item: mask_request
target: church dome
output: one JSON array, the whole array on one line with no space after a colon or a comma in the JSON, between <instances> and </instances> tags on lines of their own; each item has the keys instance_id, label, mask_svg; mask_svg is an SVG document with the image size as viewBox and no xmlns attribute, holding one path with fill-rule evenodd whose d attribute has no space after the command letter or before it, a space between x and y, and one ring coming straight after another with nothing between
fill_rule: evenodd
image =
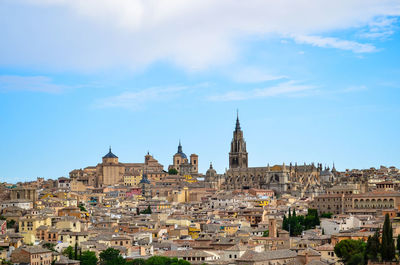
<instances>
[{"instance_id":1,"label":"church dome","mask_svg":"<svg viewBox=\"0 0 400 265\"><path fill-rule=\"evenodd\" d=\"M178 155L182 158L185 159L187 159L187 157L185 153L183 153L182 148L182 146L180 142L179 142L177 154L176 152L175 156Z\"/></svg>"},{"instance_id":2,"label":"church dome","mask_svg":"<svg viewBox=\"0 0 400 265\"><path fill-rule=\"evenodd\" d=\"M210 168L207 170L206 175L209 176L215 176L217 173L215 169L214 170L211 162L210 164Z\"/></svg>"},{"instance_id":3,"label":"church dome","mask_svg":"<svg viewBox=\"0 0 400 265\"><path fill-rule=\"evenodd\" d=\"M103 158L119 158L114 154L112 153L111 148L110 146L109 151Z\"/></svg>"}]
</instances>

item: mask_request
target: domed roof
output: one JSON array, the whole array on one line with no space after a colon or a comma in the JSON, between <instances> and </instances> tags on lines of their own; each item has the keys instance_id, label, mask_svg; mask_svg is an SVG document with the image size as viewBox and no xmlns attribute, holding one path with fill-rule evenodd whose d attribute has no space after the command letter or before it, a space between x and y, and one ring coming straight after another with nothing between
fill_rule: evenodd
<instances>
[{"instance_id":1,"label":"domed roof","mask_svg":"<svg viewBox=\"0 0 400 265\"><path fill-rule=\"evenodd\" d=\"M105 158L119 158L117 156L113 154L111 150L111 146L110 145L109 152L104 156L102 157Z\"/></svg>"},{"instance_id":2,"label":"domed roof","mask_svg":"<svg viewBox=\"0 0 400 265\"><path fill-rule=\"evenodd\" d=\"M183 153L182 148L181 142L179 140L178 150L176 154L174 155L179 155L181 158L186 159L187 159L187 157L185 153Z\"/></svg>"},{"instance_id":3,"label":"domed roof","mask_svg":"<svg viewBox=\"0 0 400 265\"><path fill-rule=\"evenodd\" d=\"M207 170L206 175L209 176L213 176L217 174L216 170L214 169L213 168L212 163L210 163L210 168Z\"/></svg>"}]
</instances>

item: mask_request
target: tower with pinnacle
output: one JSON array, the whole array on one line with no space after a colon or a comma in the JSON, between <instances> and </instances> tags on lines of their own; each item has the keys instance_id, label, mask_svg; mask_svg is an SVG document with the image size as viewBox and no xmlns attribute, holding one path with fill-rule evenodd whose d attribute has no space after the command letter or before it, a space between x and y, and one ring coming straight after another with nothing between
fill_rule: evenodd
<instances>
[{"instance_id":1,"label":"tower with pinnacle","mask_svg":"<svg viewBox=\"0 0 400 265\"><path fill-rule=\"evenodd\" d=\"M237 114L236 125L233 134L229 156L229 168L247 168L248 166L248 154L246 150L246 143L243 136L243 131L241 130L238 113Z\"/></svg>"}]
</instances>

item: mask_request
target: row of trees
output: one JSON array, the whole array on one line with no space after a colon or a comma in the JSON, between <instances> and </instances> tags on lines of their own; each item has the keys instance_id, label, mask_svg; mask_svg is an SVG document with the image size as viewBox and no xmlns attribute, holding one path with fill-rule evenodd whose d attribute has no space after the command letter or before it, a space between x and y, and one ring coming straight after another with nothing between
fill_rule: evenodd
<instances>
[{"instance_id":1,"label":"row of trees","mask_svg":"<svg viewBox=\"0 0 400 265\"><path fill-rule=\"evenodd\" d=\"M294 208L292 213L290 209L289 208L289 213L287 218L284 214L282 228L290 233L290 236L296 236L301 235L304 230L306 230L314 228L319 225L320 225L320 220L318 215L318 211L315 209L308 209L308 212L306 216L301 215L297 216Z\"/></svg>"},{"instance_id":2,"label":"row of trees","mask_svg":"<svg viewBox=\"0 0 400 265\"><path fill-rule=\"evenodd\" d=\"M369 237L366 243L360 240L343 240L337 244L334 249L335 253L346 265L367 264L369 260L374 261L391 261L395 260L396 256L396 251L393 236L393 232L392 225L389 218L389 214L386 214L382 232L382 237L379 231L376 231L374 235ZM397 250L400 250L400 234L397 240Z\"/></svg>"},{"instance_id":3,"label":"row of trees","mask_svg":"<svg viewBox=\"0 0 400 265\"><path fill-rule=\"evenodd\" d=\"M154 256L149 258L145 260L140 258L131 260L127 260L122 257L119 250L113 248L109 248L103 251L99 254L100 262L97 258L95 252L90 251L86 251L79 253L78 249L75 245L75 248L70 246L63 251L64 256L65 254L68 258L78 260L81 262L81 265L97 265L99 261L100 265L191 265L188 261L182 260L175 258L171 258L159 256Z\"/></svg>"}]
</instances>

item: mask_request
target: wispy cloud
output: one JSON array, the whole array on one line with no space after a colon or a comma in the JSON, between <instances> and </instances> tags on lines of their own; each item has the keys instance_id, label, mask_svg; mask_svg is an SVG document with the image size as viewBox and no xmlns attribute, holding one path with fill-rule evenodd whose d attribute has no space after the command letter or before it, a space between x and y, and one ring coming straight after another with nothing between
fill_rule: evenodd
<instances>
[{"instance_id":1,"label":"wispy cloud","mask_svg":"<svg viewBox=\"0 0 400 265\"><path fill-rule=\"evenodd\" d=\"M352 30L360 30L375 22L377 17L386 18L400 16L400 7L397 0L349 0L343 1L301 0L255 1L250 5L245 1L223 0L195 0L191 1L173 0L169 1L127 0L87 0L7 0L1 1L5 8L0 8L0 24L6 18L7 27L0 27L0 36L8 36L0 42L0 56L2 65L37 65L51 67L79 69L97 69L123 65L134 69L143 67L157 61L169 61L187 69L203 69L210 66L230 63L236 59L241 50L242 39L250 37L289 36L296 34L298 42L317 46L342 49L359 53L373 52L377 49L371 44L365 44L352 41L321 37L333 31ZM10 34L10 32L19 32L28 26L31 30L21 34ZM15 10L13 16L6 15L7 10ZM380 23L395 23L389 19ZM377 34L372 27L370 34ZM21 43L29 43L29 45L15 45Z\"/></svg>"},{"instance_id":2,"label":"wispy cloud","mask_svg":"<svg viewBox=\"0 0 400 265\"><path fill-rule=\"evenodd\" d=\"M4 75L0 77L0 91L6 92L15 91L27 91L38 92L53 93L57 93L61 92L69 86L67 86L54 83L52 79L48 77L44 76L22 76L8 75Z\"/></svg>"},{"instance_id":3,"label":"wispy cloud","mask_svg":"<svg viewBox=\"0 0 400 265\"><path fill-rule=\"evenodd\" d=\"M398 21L398 17L378 17L377 19L373 21L368 24L368 28L360 33L359 36L364 38L375 39L386 39L395 33L397 26L395 26Z\"/></svg>"},{"instance_id":4,"label":"wispy cloud","mask_svg":"<svg viewBox=\"0 0 400 265\"><path fill-rule=\"evenodd\" d=\"M157 102L169 100L178 97L182 91L190 89L188 86L170 86L166 87L155 87L144 89L139 91L131 92L124 92L118 95L106 98L99 99L94 102L94 107L101 108L123 108L133 110L138 110L144 108L148 104L152 102Z\"/></svg>"},{"instance_id":5,"label":"wispy cloud","mask_svg":"<svg viewBox=\"0 0 400 265\"><path fill-rule=\"evenodd\" d=\"M293 35L293 39L298 43L303 44L307 44L318 47L325 48L334 48L343 50L347 50L351 51L355 53L367 53L374 52L377 50L375 46L371 44L367 43L361 43L353 41L346 40L342 40L337 38L329 37L314 36L300 35Z\"/></svg>"},{"instance_id":6,"label":"wispy cloud","mask_svg":"<svg viewBox=\"0 0 400 265\"><path fill-rule=\"evenodd\" d=\"M302 92L309 91L314 89L317 87L310 85L306 85L293 81L289 81L287 82L281 83L275 86L250 90L251 91L230 91L220 95L214 95L207 98L212 101L237 101L253 99L270 97L283 95L288 96L292 96Z\"/></svg>"},{"instance_id":7,"label":"wispy cloud","mask_svg":"<svg viewBox=\"0 0 400 265\"><path fill-rule=\"evenodd\" d=\"M247 67L245 68L235 72L234 73L232 77L234 81L241 83L258 83L288 78L287 76L283 75L278 75L270 74L268 70L255 67Z\"/></svg>"}]
</instances>

